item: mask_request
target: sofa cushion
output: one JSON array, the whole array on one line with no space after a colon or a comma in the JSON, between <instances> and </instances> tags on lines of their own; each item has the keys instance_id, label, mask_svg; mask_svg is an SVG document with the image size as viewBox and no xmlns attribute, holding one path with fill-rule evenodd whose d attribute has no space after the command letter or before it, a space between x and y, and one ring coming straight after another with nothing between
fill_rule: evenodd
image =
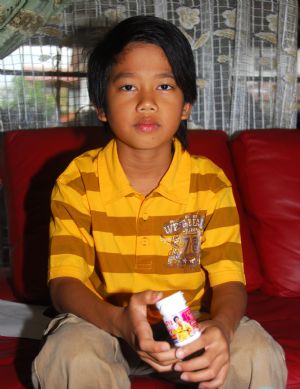
<instances>
[{"instance_id":1,"label":"sofa cushion","mask_svg":"<svg viewBox=\"0 0 300 389\"><path fill-rule=\"evenodd\" d=\"M251 233L254 239L260 259L264 278L263 289L267 294L278 296L300 296L300 241L299 237L300 223L300 130L278 130L251 130L241 132L232 143L232 153L236 169L238 184L245 209Z\"/></svg>"},{"instance_id":2,"label":"sofa cushion","mask_svg":"<svg viewBox=\"0 0 300 389\"><path fill-rule=\"evenodd\" d=\"M40 342L36 340L20 338L0 337L0 366L1 388L6 389L25 389L23 388L32 389L31 380L31 364L40 347Z\"/></svg>"},{"instance_id":3,"label":"sofa cushion","mask_svg":"<svg viewBox=\"0 0 300 389\"><path fill-rule=\"evenodd\" d=\"M228 145L229 140L227 135L224 131L218 130L193 130L188 132L189 149L192 154L199 155L203 155L211 159L214 163L222 168L229 179L232 183L235 199L239 213L242 245L244 261L244 267L246 278L246 285L247 291L252 291L261 287L262 283L262 278L256 250L247 223L237 187L236 181Z\"/></svg>"}]
</instances>

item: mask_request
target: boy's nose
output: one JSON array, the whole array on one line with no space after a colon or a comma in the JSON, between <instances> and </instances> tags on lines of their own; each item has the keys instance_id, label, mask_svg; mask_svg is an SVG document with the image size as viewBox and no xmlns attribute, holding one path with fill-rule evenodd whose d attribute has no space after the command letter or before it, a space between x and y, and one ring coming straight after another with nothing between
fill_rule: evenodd
<instances>
[{"instance_id":1,"label":"boy's nose","mask_svg":"<svg viewBox=\"0 0 300 389\"><path fill-rule=\"evenodd\" d=\"M156 111L157 109L157 105L152 95L147 93L148 94L143 94L140 98L137 105L137 110L143 112L152 111Z\"/></svg>"}]
</instances>

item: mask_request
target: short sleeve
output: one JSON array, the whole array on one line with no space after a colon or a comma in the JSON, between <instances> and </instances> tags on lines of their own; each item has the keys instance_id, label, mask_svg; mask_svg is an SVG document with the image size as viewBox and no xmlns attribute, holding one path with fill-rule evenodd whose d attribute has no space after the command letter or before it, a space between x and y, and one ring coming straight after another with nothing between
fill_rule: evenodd
<instances>
[{"instance_id":1,"label":"short sleeve","mask_svg":"<svg viewBox=\"0 0 300 389\"><path fill-rule=\"evenodd\" d=\"M93 238L91 234L91 217L83 180L74 160L62 175L57 181L53 189L51 199L51 209L52 215L50 223L50 251L48 280L59 277L73 277L78 279L85 283L93 272L95 259Z\"/></svg>"}]
</instances>

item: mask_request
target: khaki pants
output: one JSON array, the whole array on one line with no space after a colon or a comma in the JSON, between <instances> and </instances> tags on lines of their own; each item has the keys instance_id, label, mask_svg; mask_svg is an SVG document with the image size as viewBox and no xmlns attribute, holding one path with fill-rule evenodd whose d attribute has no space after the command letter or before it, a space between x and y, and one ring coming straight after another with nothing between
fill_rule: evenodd
<instances>
[{"instance_id":1,"label":"khaki pants","mask_svg":"<svg viewBox=\"0 0 300 389\"><path fill-rule=\"evenodd\" d=\"M32 365L32 377L34 388L51 389L95 389L99 388L112 389L130 389L129 375L143 375L153 373L152 368L141 361L135 353L123 342L91 324L71 314L59 316L51 321L45 333L47 337L44 345ZM230 347L231 351L231 359L229 372L222 389L285 389L286 385L287 373L283 351L279 344L255 321L244 317L235 333ZM195 387L187 383L187 388Z\"/></svg>"}]
</instances>

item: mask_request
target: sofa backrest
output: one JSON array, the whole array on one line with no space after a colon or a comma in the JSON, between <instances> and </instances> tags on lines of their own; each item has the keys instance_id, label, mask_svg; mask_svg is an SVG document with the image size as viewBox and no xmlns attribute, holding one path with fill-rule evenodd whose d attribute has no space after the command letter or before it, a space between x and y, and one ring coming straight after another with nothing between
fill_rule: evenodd
<instances>
[{"instance_id":1,"label":"sofa backrest","mask_svg":"<svg viewBox=\"0 0 300 389\"><path fill-rule=\"evenodd\" d=\"M74 157L87 149L98 147L107 142L107 137L100 127L93 128L80 127L76 128L58 128L35 130L21 130L4 133L1 168L7 204L7 214L11 252L13 286L18 299L26 302L49 303L49 298L46 280L47 276L48 248L48 231L50 216L50 210L49 203L51 191L56 178ZM228 147L228 138L224 131L194 130L188 133L191 153L205 155L222 167L227 175L233 182L236 198L240 213L242 239L248 291L261 287L262 280L255 250L245 220L236 188L232 164Z\"/></svg>"},{"instance_id":2,"label":"sofa backrest","mask_svg":"<svg viewBox=\"0 0 300 389\"><path fill-rule=\"evenodd\" d=\"M268 295L285 296L300 296L300 130L271 129L273 130L250 130L241 132L231 143L234 163L239 188L242 197L248 224L257 249L264 279L262 288Z\"/></svg>"},{"instance_id":3,"label":"sofa backrest","mask_svg":"<svg viewBox=\"0 0 300 389\"><path fill-rule=\"evenodd\" d=\"M47 274L50 209L49 202L52 188L57 177L67 166L72 159L84 151L105 144L107 140L105 134L101 128L77 128L55 128L36 130L19 130L7 132L3 134L0 166L0 170L3 177L4 191L7 211L8 233L12 271L12 284L17 298L22 301L41 303L49 303L49 298L46 279Z\"/></svg>"}]
</instances>

